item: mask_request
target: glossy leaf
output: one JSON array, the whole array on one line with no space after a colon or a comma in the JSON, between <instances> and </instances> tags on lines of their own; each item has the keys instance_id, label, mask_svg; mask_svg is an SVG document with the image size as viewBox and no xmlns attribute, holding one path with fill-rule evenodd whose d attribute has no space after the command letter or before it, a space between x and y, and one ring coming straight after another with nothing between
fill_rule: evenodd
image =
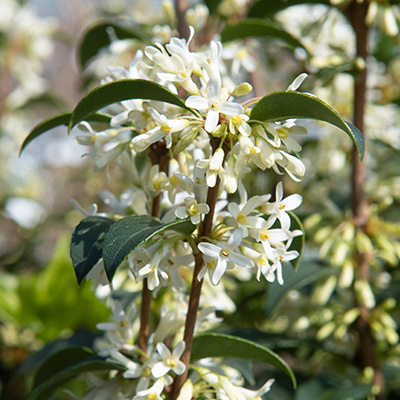
<instances>
[{"instance_id":1,"label":"glossy leaf","mask_svg":"<svg viewBox=\"0 0 400 400\"><path fill-rule=\"evenodd\" d=\"M284 40L291 48L301 47L305 49L301 42L283 29L278 23L262 19L257 19L247 19L235 24L227 25L221 33L221 41L226 42L232 40L242 39L250 37L265 37Z\"/></svg>"},{"instance_id":2,"label":"glossy leaf","mask_svg":"<svg viewBox=\"0 0 400 400\"><path fill-rule=\"evenodd\" d=\"M281 285L277 282L270 284L268 288L266 312L267 316L269 316L275 308L284 298L287 293L292 290L298 290L311 283L319 279L319 278L332 272L332 268L328 268L321 264L306 262L304 262L299 270L296 271L290 268L284 268L283 273L284 285Z\"/></svg>"},{"instance_id":3,"label":"glossy leaf","mask_svg":"<svg viewBox=\"0 0 400 400\"><path fill-rule=\"evenodd\" d=\"M328 395L327 392L324 397L327 400L340 400L347 399L358 400L362 400L367 399L371 392L372 388L372 384L364 383L366 384L360 384L348 386L333 389L329 392L333 394Z\"/></svg>"},{"instance_id":4,"label":"glossy leaf","mask_svg":"<svg viewBox=\"0 0 400 400\"><path fill-rule=\"evenodd\" d=\"M291 245L289 249L290 250L295 250L299 252L299 257L291 261L292 267L293 265L294 270L297 270L300 263L305 243L305 231L303 225L301 221L296 214L295 214L291 212L287 212L290 216L291 220L291 228L290 226L291 231L296 230L301 230L303 233L303 235L293 238Z\"/></svg>"},{"instance_id":5,"label":"glossy leaf","mask_svg":"<svg viewBox=\"0 0 400 400\"><path fill-rule=\"evenodd\" d=\"M246 339L241 338L224 334L209 333L199 335L194 338L191 356L191 362L210 357L235 357L263 362L274 366L280 369L290 376L294 387L296 387L296 379L293 372L286 362L278 355L267 348Z\"/></svg>"},{"instance_id":6,"label":"glossy leaf","mask_svg":"<svg viewBox=\"0 0 400 400\"><path fill-rule=\"evenodd\" d=\"M108 218L97 216L89 216L81 221L75 229L72 235L70 250L70 253L78 283L79 285L84 278L98 262L102 256L103 242L107 231L114 222L114 220Z\"/></svg>"},{"instance_id":7,"label":"glossy leaf","mask_svg":"<svg viewBox=\"0 0 400 400\"><path fill-rule=\"evenodd\" d=\"M133 99L137 99L154 100L164 102L178 106L195 113L193 110L185 106L185 102L181 98L162 86L154 82L140 79L124 79L104 84L92 90L81 100L73 111L69 125L69 131L79 122L85 120L91 115L103 108L112 104L123 101Z\"/></svg>"},{"instance_id":8,"label":"glossy leaf","mask_svg":"<svg viewBox=\"0 0 400 400\"><path fill-rule=\"evenodd\" d=\"M22 152L30 142L42 134L56 127L64 125L68 126L72 113L70 112L60 114L40 122L31 130L29 134L24 141L22 145L20 151L20 155ZM97 113L88 116L87 120L91 122L110 122L110 117L104 114Z\"/></svg>"},{"instance_id":9,"label":"glossy leaf","mask_svg":"<svg viewBox=\"0 0 400 400\"><path fill-rule=\"evenodd\" d=\"M140 216L131 216L123 218L112 225L105 237L103 247L103 256L106 273L109 280L111 281L117 268L132 251L138 246L148 240L156 234L169 229L177 230L185 234L188 234L195 229L195 225L191 224L190 219L178 220L167 224L163 224L158 220L146 215Z\"/></svg>"},{"instance_id":10,"label":"glossy leaf","mask_svg":"<svg viewBox=\"0 0 400 400\"><path fill-rule=\"evenodd\" d=\"M111 22L112 21L103 21L90 26L84 34L79 47L79 55L80 63L82 67L104 47L110 44L110 38L107 29L112 28L119 39L136 39L140 41L148 41L149 37L144 34L142 30L136 29Z\"/></svg>"},{"instance_id":11,"label":"glossy leaf","mask_svg":"<svg viewBox=\"0 0 400 400\"><path fill-rule=\"evenodd\" d=\"M304 1L300 0L259 0L253 4L249 11L248 16L254 18L271 17L278 12L283 10L289 7L297 5L310 4L322 4L326 5L331 6L330 0L308 0Z\"/></svg>"},{"instance_id":12,"label":"glossy leaf","mask_svg":"<svg viewBox=\"0 0 400 400\"><path fill-rule=\"evenodd\" d=\"M59 338L48 343L40 350L29 355L27 359L18 367L17 374L22 375L37 369L43 365L43 362L62 350L74 348L92 348L95 340L100 336L100 334L87 331L82 332L75 332L72 336L65 338Z\"/></svg>"},{"instance_id":13,"label":"glossy leaf","mask_svg":"<svg viewBox=\"0 0 400 400\"><path fill-rule=\"evenodd\" d=\"M280 92L275 92L265 96L252 108L250 115L250 120L265 121L280 121L294 118L297 119L313 119L329 123L337 127L346 133L353 141L359 153L360 160L363 159L365 147L363 135L359 129L350 123L345 121L335 110L323 101L312 95L300 92L292 91L284 91Z\"/></svg>"},{"instance_id":14,"label":"glossy leaf","mask_svg":"<svg viewBox=\"0 0 400 400\"><path fill-rule=\"evenodd\" d=\"M34 390L27 400L38 400L49 399L54 391L63 384L85 372L103 370L124 370L123 366L106 361L102 358L94 355L91 350L84 348L69 348L61 351L48 358L42 365L38 371L35 379Z\"/></svg>"}]
</instances>

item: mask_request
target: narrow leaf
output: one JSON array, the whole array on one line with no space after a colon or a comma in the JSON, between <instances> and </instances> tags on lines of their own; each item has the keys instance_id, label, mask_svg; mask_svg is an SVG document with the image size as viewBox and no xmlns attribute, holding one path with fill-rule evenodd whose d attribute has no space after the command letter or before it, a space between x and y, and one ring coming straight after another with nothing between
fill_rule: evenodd
<instances>
[{"instance_id":1,"label":"narrow leaf","mask_svg":"<svg viewBox=\"0 0 400 400\"><path fill-rule=\"evenodd\" d=\"M304 262L301 268L296 271L290 268L285 268L283 272L284 281L285 281L284 285L280 285L277 281L268 286L266 313L268 317L275 308L284 298L287 293L292 290L298 290L315 281L321 277L330 273L332 273L332 268L327 268L321 264Z\"/></svg>"},{"instance_id":2,"label":"narrow leaf","mask_svg":"<svg viewBox=\"0 0 400 400\"><path fill-rule=\"evenodd\" d=\"M294 270L297 270L301 260L301 258L305 243L305 231L303 225L301 221L297 216L297 215L291 212L287 212L290 216L291 220L291 230L301 230L303 233L303 235L295 237L292 242L290 247L289 250L295 250L299 252L299 257L291 261L292 267L293 265Z\"/></svg>"},{"instance_id":3,"label":"narrow leaf","mask_svg":"<svg viewBox=\"0 0 400 400\"><path fill-rule=\"evenodd\" d=\"M267 348L246 339L241 338L224 334L210 333L198 335L194 338L191 356L191 362L205 358L212 357L233 357L260 361L274 366L280 369L289 375L292 381L294 388L296 388L296 379L293 372L286 362L278 355Z\"/></svg>"},{"instance_id":4,"label":"narrow leaf","mask_svg":"<svg viewBox=\"0 0 400 400\"><path fill-rule=\"evenodd\" d=\"M368 398L371 393L372 388L372 384L366 383L364 384L360 384L343 387L337 388L330 390L331 395L325 394L324 398L327 400L341 400L346 399L359 400L363 400Z\"/></svg>"},{"instance_id":5,"label":"narrow leaf","mask_svg":"<svg viewBox=\"0 0 400 400\"><path fill-rule=\"evenodd\" d=\"M75 229L73 233L70 248L70 253L78 283L79 285L84 278L97 263L102 256L103 244L104 238L107 231L114 222L114 220L108 218L97 216L91 216L82 220Z\"/></svg>"},{"instance_id":6,"label":"narrow leaf","mask_svg":"<svg viewBox=\"0 0 400 400\"><path fill-rule=\"evenodd\" d=\"M172 229L187 234L194 230L195 226L187 219L181 220L177 220L167 224L163 224L158 220L145 215L139 216L129 216L118 221L111 226L104 239L103 252L103 256L106 273L108 278L111 282L117 268L134 249L142 243L148 240L156 234L168 229Z\"/></svg>"},{"instance_id":7,"label":"narrow leaf","mask_svg":"<svg viewBox=\"0 0 400 400\"><path fill-rule=\"evenodd\" d=\"M78 123L91 115L101 109L112 104L123 101L133 99L137 99L154 100L164 102L178 106L195 113L193 110L185 106L185 102L181 98L162 86L154 82L140 79L125 79L108 83L91 90L78 104L72 114L69 126L69 131Z\"/></svg>"},{"instance_id":8,"label":"narrow leaf","mask_svg":"<svg viewBox=\"0 0 400 400\"><path fill-rule=\"evenodd\" d=\"M306 50L303 44L296 38L283 29L278 23L262 19L257 19L253 18L241 21L236 24L227 25L221 33L221 38L223 42L251 37L260 37L277 38L283 40L292 48L301 47Z\"/></svg>"},{"instance_id":9,"label":"narrow leaf","mask_svg":"<svg viewBox=\"0 0 400 400\"><path fill-rule=\"evenodd\" d=\"M259 0L253 4L249 11L248 16L254 18L271 17L280 11L292 6L298 5L309 4L323 4L331 6L330 0L275 0Z\"/></svg>"},{"instance_id":10,"label":"narrow leaf","mask_svg":"<svg viewBox=\"0 0 400 400\"><path fill-rule=\"evenodd\" d=\"M346 133L353 141L359 153L360 161L363 159L365 147L363 135L359 129L350 123L345 121L334 109L313 95L294 91L285 91L281 92L277 92L264 96L252 109L250 115L251 120L264 121L280 121L294 118L307 119L313 119L329 123L337 127Z\"/></svg>"},{"instance_id":11,"label":"narrow leaf","mask_svg":"<svg viewBox=\"0 0 400 400\"><path fill-rule=\"evenodd\" d=\"M50 399L53 392L58 388L70 380L85 372L103 370L124 370L124 368L120 365L109 362L100 357L92 355L91 351L87 349L67 349L58 353L44 363L38 373L40 372L40 379L36 379L37 386L35 386L33 391L27 400L37 400ZM68 351L72 351L73 355L68 355Z\"/></svg>"},{"instance_id":12,"label":"narrow leaf","mask_svg":"<svg viewBox=\"0 0 400 400\"><path fill-rule=\"evenodd\" d=\"M87 62L100 51L100 49L110 44L110 37L107 31L108 29L112 28L119 39L136 39L142 41L148 41L148 36L144 34L142 30L136 29L111 22L112 21L103 21L90 26L84 34L81 42L79 46L79 57L81 66L84 67Z\"/></svg>"},{"instance_id":13,"label":"narrow leaf","mask_svg":"<svg viewBox=\"0 0 400 400\"><path fill-rule=\"evenodd\" d=\"M22 145L20 150L20 154L32 140L36 138L42 134L50 130L59 126L64 125L68 126L72 112L66 112L68 113L59 114L43 121L38 124L31 130L29 134L24 141ZM110 117L104 114L97 113L92 115L88 116L88 121L99 122L106 122L110 121Z\"/></svg>"}]
</instances>

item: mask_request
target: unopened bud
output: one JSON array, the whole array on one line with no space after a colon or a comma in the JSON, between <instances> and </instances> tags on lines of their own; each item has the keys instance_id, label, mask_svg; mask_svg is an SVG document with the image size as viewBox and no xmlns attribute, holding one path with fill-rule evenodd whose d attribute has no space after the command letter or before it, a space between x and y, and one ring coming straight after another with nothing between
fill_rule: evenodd
<instances>
[{"instance_id":1,"label":"unopened bud","mask_svg":"<svg viewBox=\"0 0 400 400\"><path fill-rule=\"evenodd\" d=\"M355 289L356 297L359 302L364 305L369 309L372 309L375 305L375 298L371 288L368 281L364 280L359 280L355 282Z\"/></svg>"},{"instance_id":2,"label":"unopened bud","mask_svg":"<svg viewBox=\"0 0 400 400\"><path fill-rule=\"evenodd\" d=\"M384 10L384 15L383 13L384 21L384 25L386 33L390 36L395 36L397 35L399 31L396 19L390 6L386 6Z\"/></svg>"},{"instance_id":3,"label":"unopened bud","mask_svg":"<svg viewBox=\"0 0 400 400\"><path fill-rule=\"evenodd\" d=\"M341 273L339 279L339 283L338 283L340 288L348 288L352 284L354 277L354 269L353 265L350 260L346 260L343 265Z\"/></svg>"},{"instance_id":4,"label":"unopened bud","mask_svg":"<svg viewBox=\"0 0 400 400\"><path fill-rule=\"evenodd\" d=\"M244 82L234 88L233 93L234 96L238 97L243 96L251 92L252 91L252 87L249 83L245 82Z\"/></svg>"},{"instance_id":5,"label":"unopened bud","mask_svg":"<svg viewBox=\"0 0 400 400\"><path fill-rule=\"evenodd\" d=\"M211 133L213 137L220 138L226 135L227 133L227 126L225 123L221 123L223 124L217 125L217 126Z\"/></svg>"},{"instance_id":6,"label":"unopened bud","mask_svg":"<svg viewBox=\"0 0 400 400\"><path fill-rule=\"evenodd\" d=\"M315 304L322 305L326 304L329 300L336 286L337 280L338 279L334 276L330 276L321 284L317 286L312 296L311 301Z\"/></svg>"},{"instance_id":7,"label":"unopened bud","mask_svg":"<svg viewBox=\"0 0 400 400\"><path fill-rule=\"evenodd\" d=\"M173 2L170 0L164 0L162 3L162 9L169 22L173 24L175 20L175 10Z\"/></svg>"},{"instance_id":8,"label":"unopened bud","mask_svg":"<svg viewBox=\"0 0 400 400\"><path fill-rule=\"evenodd\" d=\"M349 310L343 315L343 322L344 324L349 325L353 323L358 317L360 315L360 311L359 308L353 308Z\"/></svg>"},{"instance_id":9,"label":"unopened bud","mask_svg":"<svg viewBox=\"0 0 400 400\"><path fill-rule=\"evenodd\" d=\"M332 321L326 324L319 329L316 335L316 339L320 341L324 340L332 334L336 327L336 324Z\"/></svg>"}]
</instances>

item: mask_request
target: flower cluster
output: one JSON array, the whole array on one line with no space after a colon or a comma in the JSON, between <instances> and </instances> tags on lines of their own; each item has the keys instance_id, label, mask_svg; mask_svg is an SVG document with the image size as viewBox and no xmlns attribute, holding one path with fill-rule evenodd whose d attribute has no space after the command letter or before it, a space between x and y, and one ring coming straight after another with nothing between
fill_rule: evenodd
<instances>
[{"instance_id":1,"label":"flower cluster","mask_svg":"<svg viewBox=\"0 0 400 400\"><path fill-rule=\"evenodd\" d=\"M234 83L225 73L222 43L213 41L206 47L194 52L191 45L195 30L191 27L188 41L174 37L164 46L159 43L137 52L128 68L113 67L110 76L104 82L127 78L133 78L156 82L184 100L184 108L152 100L129 100L113 106L109 111L113 116L108 129L98 132L86 121L79 125L86 133L76 136L78 143L91 146L89 157L98 172L114 162L125 172L132 184L119 198L104 190L100 195L114 215L151 215L166 223L176 220L188 220L193 226L192 235L184 237L180 232L166 231L155 235L138 247L128 256L127 263L135 284L145 281L153 296L163 295L165 303L159 314L159 320L144 349L136 343L139 332L138 315L134 301L127 309L115 298L113 286L104 293L112 308L112 322L99 324L98 328L106 332L98 344L99 354L120 365L126 370L111 380L121 382L117 393L121 399L131 399L127 393L135 393L133 399L158 399L169 391L174 378L181 375L186 377L178 399L185 400L207 393L207 397L249 399L258 398L270 389L271 379L259 390L254 392L243 388L243 380L233 368L205 360L188 365L179 360L187 345L182 339L187 312L186 308L189 277L200 259L202 267L196 279L205 283L195 326L196 332L219 322L215 310L232 308L232 303L223 290L225 278L255 275L259 281L263 275L267 281L283 283L282 264L298 257L298 252L291 249L293 239L303 233L299 229L291 229L290 212L299 206L302 200L298 193L283 198L283 184L278 182L274 200L270 194L249 197L242 181L253 168L264 170L271 169L281 176L285 172L296 181L304 175L305 167L295 153L302 148L289 134L306 133L294 120L278 123L250 120L250 105L256 102L248 97L252 89L250 84L243 82ZM102 284L103 264L101 259L91 275L100 287L110 288ZM296 90L306 76L302 74L287 90ZM110 382L97 381L97 395L102 384L106 394L110 389ZM135 161L144 153L150 155L144 166ZM91 215L97 214L97 208L92 206ZM165 294L159 289L166 288L172 289Z\"/></svg>"}]
</instances>

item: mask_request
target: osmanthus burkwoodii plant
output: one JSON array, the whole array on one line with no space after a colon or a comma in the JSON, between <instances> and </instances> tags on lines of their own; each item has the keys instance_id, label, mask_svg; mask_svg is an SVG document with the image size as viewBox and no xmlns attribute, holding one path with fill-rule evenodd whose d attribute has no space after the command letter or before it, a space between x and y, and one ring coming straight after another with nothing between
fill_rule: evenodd
<instances>
[{"instance_id":1,"label":"osmanthus burkwoodii plant","mask_svg":"<svg viewBox=\"0 0 400 400\"><path fill-rule=\"evenodd\" d=\"M236 357L269 363L285 371L296 385L294 374L284 360L268 349L245 339L213 332L220 322L215 310L233 308L223 282L229 278L248 279L251 274L258 280L277 281L283 285L282 270L284 264L290 262L296 267L303 243L301 223L291 212L303 201L300 193L284 197L282 183L277 183L275 195L260 193L249 198L243 182L255 168L279 176L286 174L297 181L305 174L305 167L298 155L301 147L292 137L307 131L295 121L300 118L316 119L335 125L350 136L363 156L363 136L356 127L344 121L333 109L313 95L296 91L306 76L302 74L285 90L269 94L261 98L251 98L252 86L245 82L234 82L221 58L223 45L215 40L195 51L191 47L195 29L191 28L189 40L174 37L165 45L157 44L138 51L128 68L113 67L109 77L80 101L73 112L56 116L37 125L25 140L22 148L42 133L58 125L69 125L69 130L78 127L82 132L76 138L79 144L89 147L88 156L96 171L106 170L111 163L116 163L132 183L119 198L106 190L99 194L112 211L100 214L95 206L86 211L75 203L85 216L72 234L71 255L78 283L88 277L112 309L111 320L97 325L103 334L91 349L76 347L53 353L39 367L31 400L43 398L60 385L82 373L88 384L88 391L83 399L170 399L189 400L193 398L226 399L257 399L270 390L273 381L269 380L258 390L246 390L241 373L224 362L224 357ZM121 297L121 289L131 292ZM71 398L81 398L70 392Z\"/></svg>"}]
</instances>

